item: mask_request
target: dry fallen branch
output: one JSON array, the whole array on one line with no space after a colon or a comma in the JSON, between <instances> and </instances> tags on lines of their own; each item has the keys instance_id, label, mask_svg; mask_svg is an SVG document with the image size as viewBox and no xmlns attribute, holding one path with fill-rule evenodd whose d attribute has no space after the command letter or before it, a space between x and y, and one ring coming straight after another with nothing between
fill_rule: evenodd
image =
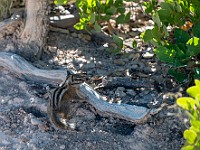
<instances>
[{"instance_id":1,"label":"dry fallen branch","mask_svg":"<svg viewBox=\"0 0 200 150\"><path fill-rule=\"evenodd\" d=\"M66 74L65 70L45 70L39 69L35 67L29 63L23 58L16 54L4 52L0 52L0 66L3 67L8 70L12 73L16 75L22 79L25 79L36 82L40 82L49 84L53 84L55 85L59 83L64 79Z\"/></svg>"},{"instance_id":2,"label":"dry fallen branch","mask_svg":"<svg viewBox=\"0 0 200 150\"><path fill-rule=\"evenodd\" d=\"M136 81L134 80L130 77L107 77L102 79L102 83L100 83L99 88L110 88L119 87L132 88L130 89L135 88L151 88L155 87L150 83L152 82L142 81Z\"/></svg>"},{"instance_id":3,"label":"dry fallen branch","mask_svg":"<svg viewBox=\"0 0 200 150\"><path fill-rule=\"evenodd\" d=\"M24 79L30 80L36 82L40 82L50 84L60 83L65 77L66 72L64 71L66 70L47 70L39 69L30 64L24 59L18 55L10 53L4 52L0 52L0 66L5 68L6 69L7 69L12 73ZM123 104L119 104L113 103L111 104L103 100L101 96L98 93L85 83L80 86L80 90L84 93L87 98L86 101L87 102L93 106L101 115L107 115L120 118L120 119L124 119L135 123L141 123L145 121L150 113L150 110L144 107L140 106L131 105Z\"/></svg>"}]
</instances>

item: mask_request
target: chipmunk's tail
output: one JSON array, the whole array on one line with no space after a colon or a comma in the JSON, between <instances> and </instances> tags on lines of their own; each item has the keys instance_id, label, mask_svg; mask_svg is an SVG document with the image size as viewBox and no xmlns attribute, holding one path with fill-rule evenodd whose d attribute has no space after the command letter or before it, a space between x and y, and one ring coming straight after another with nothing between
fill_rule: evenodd
<instances>
[{"instance_id":1,"label":"chipmunk's tail","mask_svg":"<svg viewBox=\"0 0 200 150\"><path fill-rule=\"evenodd\" d=\"M66 124L62 122L59 116L59 114L58 116L56 112L48 112L49 119L54 128L56 129L71 130L71 128Z\"/></svg>"}]
</instances>

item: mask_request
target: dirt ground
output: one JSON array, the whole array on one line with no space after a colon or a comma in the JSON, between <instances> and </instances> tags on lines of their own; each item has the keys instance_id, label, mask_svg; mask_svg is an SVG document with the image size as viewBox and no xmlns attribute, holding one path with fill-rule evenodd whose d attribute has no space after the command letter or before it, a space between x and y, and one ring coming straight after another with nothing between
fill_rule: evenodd
<instances>
[{"instance_id":1,"label":"dirt ground","mask_svg":"<svg viewBox=\"0 0 200 150\"><path fill-rule=\"evenodd\" d=\"M149 117L147 121L141 124L134 124L130 122L110 117L103 117L95 113L89 105L85 103L81 104L74 118L71 119L70 122L75 122L79 131L69 131L55 130L50 123L46 111L48 100L45 96L49 89L52 89L51 85L44 85L40 83L32 83L29 81L23 81L11 74L3 68L1 68L0 81L1 85L0 90L1 99L0 112L0 145L1 149L55 149L92 149L104 150L107 149L120 149L133 150L162 149L173 150L180 149L184 142L182 135L185 127L178 111L177 107L168 108L163 107L161 111ZM130 76L136 81L150 81L155 88L137 88L129 89L122 87L98 89L98 91L102 96L107 97L109 102L118 102L143 106L147 107L152 104L159 108L161 104L166 103L170 106L174 104L175 99L171 98L165 99L160 94L165 95L178 85L166 73L165 65L159 62L152 53L152 49L140 50L136 50L132 48L125 48L126 54L115 54L109 53L108 49L100 45L94 44L95 40L83 40L73 33L66 34L50 32L48 41L49 45L48 50L43 56L42 61L37 61L37 66L41 68L68 68L80 72L87 72L88 76L93 77L109 76L120 77Z\"/></svg>"},{"instance_id":2,"label":"dirt ground","mask_svg":"<svg viewBox=\"0 0 200 150\"><path fill-rule=\"evenodd\" d=\"M44 53L41 60L34 63L35 66L44 69L54 69L67 68L77 72L86 72L92 83L88 83L93 87L97 86L96 79L104 77L129 77L136 81L150 84L149 87L137 87L129 88L122 86L111 88L100 88L96 90L111 103L122 103L160 109L160 111L151 115L142 123L135 124L127 121L116 118L103 116L95 112L94 108L86 103L81 103L73 118L68 121L71 123L76 123L77 131L66 131L54 129L48 118L46 108L49 100L47 94L51 89L56 88L51 85L31 82L27 80L23 80L10 73L6 68L1 68L0 79L0 150L13 150L17 149L32 150L56 150L60 149L71 150L147 150L179 150L184 143L183 132L186 128L183 120L182 113L175 104L176 96L180 94L177 82L171 77L167 75L167 66L159 61L153 53L153 49L150 45L146 45L139 40L139 34L145 30L141 26L139 19L135 18L136 21L129 32L119 35L126 39L124 44L125 46L122 52L117 53L108 48L106 40L101 38L89 35L83 32L75 32L72 30L62 30L64 33L50 31L48 39L48 48ZM138 44L137 48L132 46L132 40L138 40ZM126 30L124 25L120 30Z\"/></svg>"}]
</instances>

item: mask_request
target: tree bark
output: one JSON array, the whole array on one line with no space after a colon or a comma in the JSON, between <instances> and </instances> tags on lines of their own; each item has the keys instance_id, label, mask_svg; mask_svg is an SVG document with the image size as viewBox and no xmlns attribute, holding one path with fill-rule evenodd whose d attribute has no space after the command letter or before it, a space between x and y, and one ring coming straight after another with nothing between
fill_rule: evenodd
<instances>
[{"instance_id":1,"label":"tree bark","mask_svg":"<svg viewBox=\"0 0 200 150\"><path fill-rule=\"evenodd\" d=\"M48 15L47 17L48 11L48 0L26 0L25 5L26 9L25 10L25 26L23 32L21 33L20 40L18 47L20 51L20 54L24 56L30 58L34 58L32 57L39 59L43 51L46 47L47 38L48 32Z\"/></svg>"}]
</instances>

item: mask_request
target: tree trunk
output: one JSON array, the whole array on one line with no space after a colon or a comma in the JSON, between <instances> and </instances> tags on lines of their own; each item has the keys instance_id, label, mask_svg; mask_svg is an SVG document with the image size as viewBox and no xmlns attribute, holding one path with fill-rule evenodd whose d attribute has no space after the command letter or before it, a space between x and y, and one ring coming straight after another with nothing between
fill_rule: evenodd
<instances>
[{"instance_id":1,"label":"tree trunk","mask_svg":"<svg viewBox=\"0 0 200 150\"><path fill-rule=\"evenodd\" d=\"M41 54L42 54L43 50L46 46L46 40L48 33L48 15L47 17L48 11L48 0L26 0L25 5L26 6L25 13L25 26L23 31L20 37L20 45L18 45L19 50L21 55L22 55L29 58L40 58Z\"/></svg>"},{"instance_id":2,"label":"tree trunk","mask_svg":"<svg viewBox=\"0 0 200 150\"><path fill-rule=\"evenodd\" d=\"M0 0L0 21L1 21L6 18L8 18L8 15L10 15L10 9L12 4L12 0Z\"/></svg>"}]
</instances>

